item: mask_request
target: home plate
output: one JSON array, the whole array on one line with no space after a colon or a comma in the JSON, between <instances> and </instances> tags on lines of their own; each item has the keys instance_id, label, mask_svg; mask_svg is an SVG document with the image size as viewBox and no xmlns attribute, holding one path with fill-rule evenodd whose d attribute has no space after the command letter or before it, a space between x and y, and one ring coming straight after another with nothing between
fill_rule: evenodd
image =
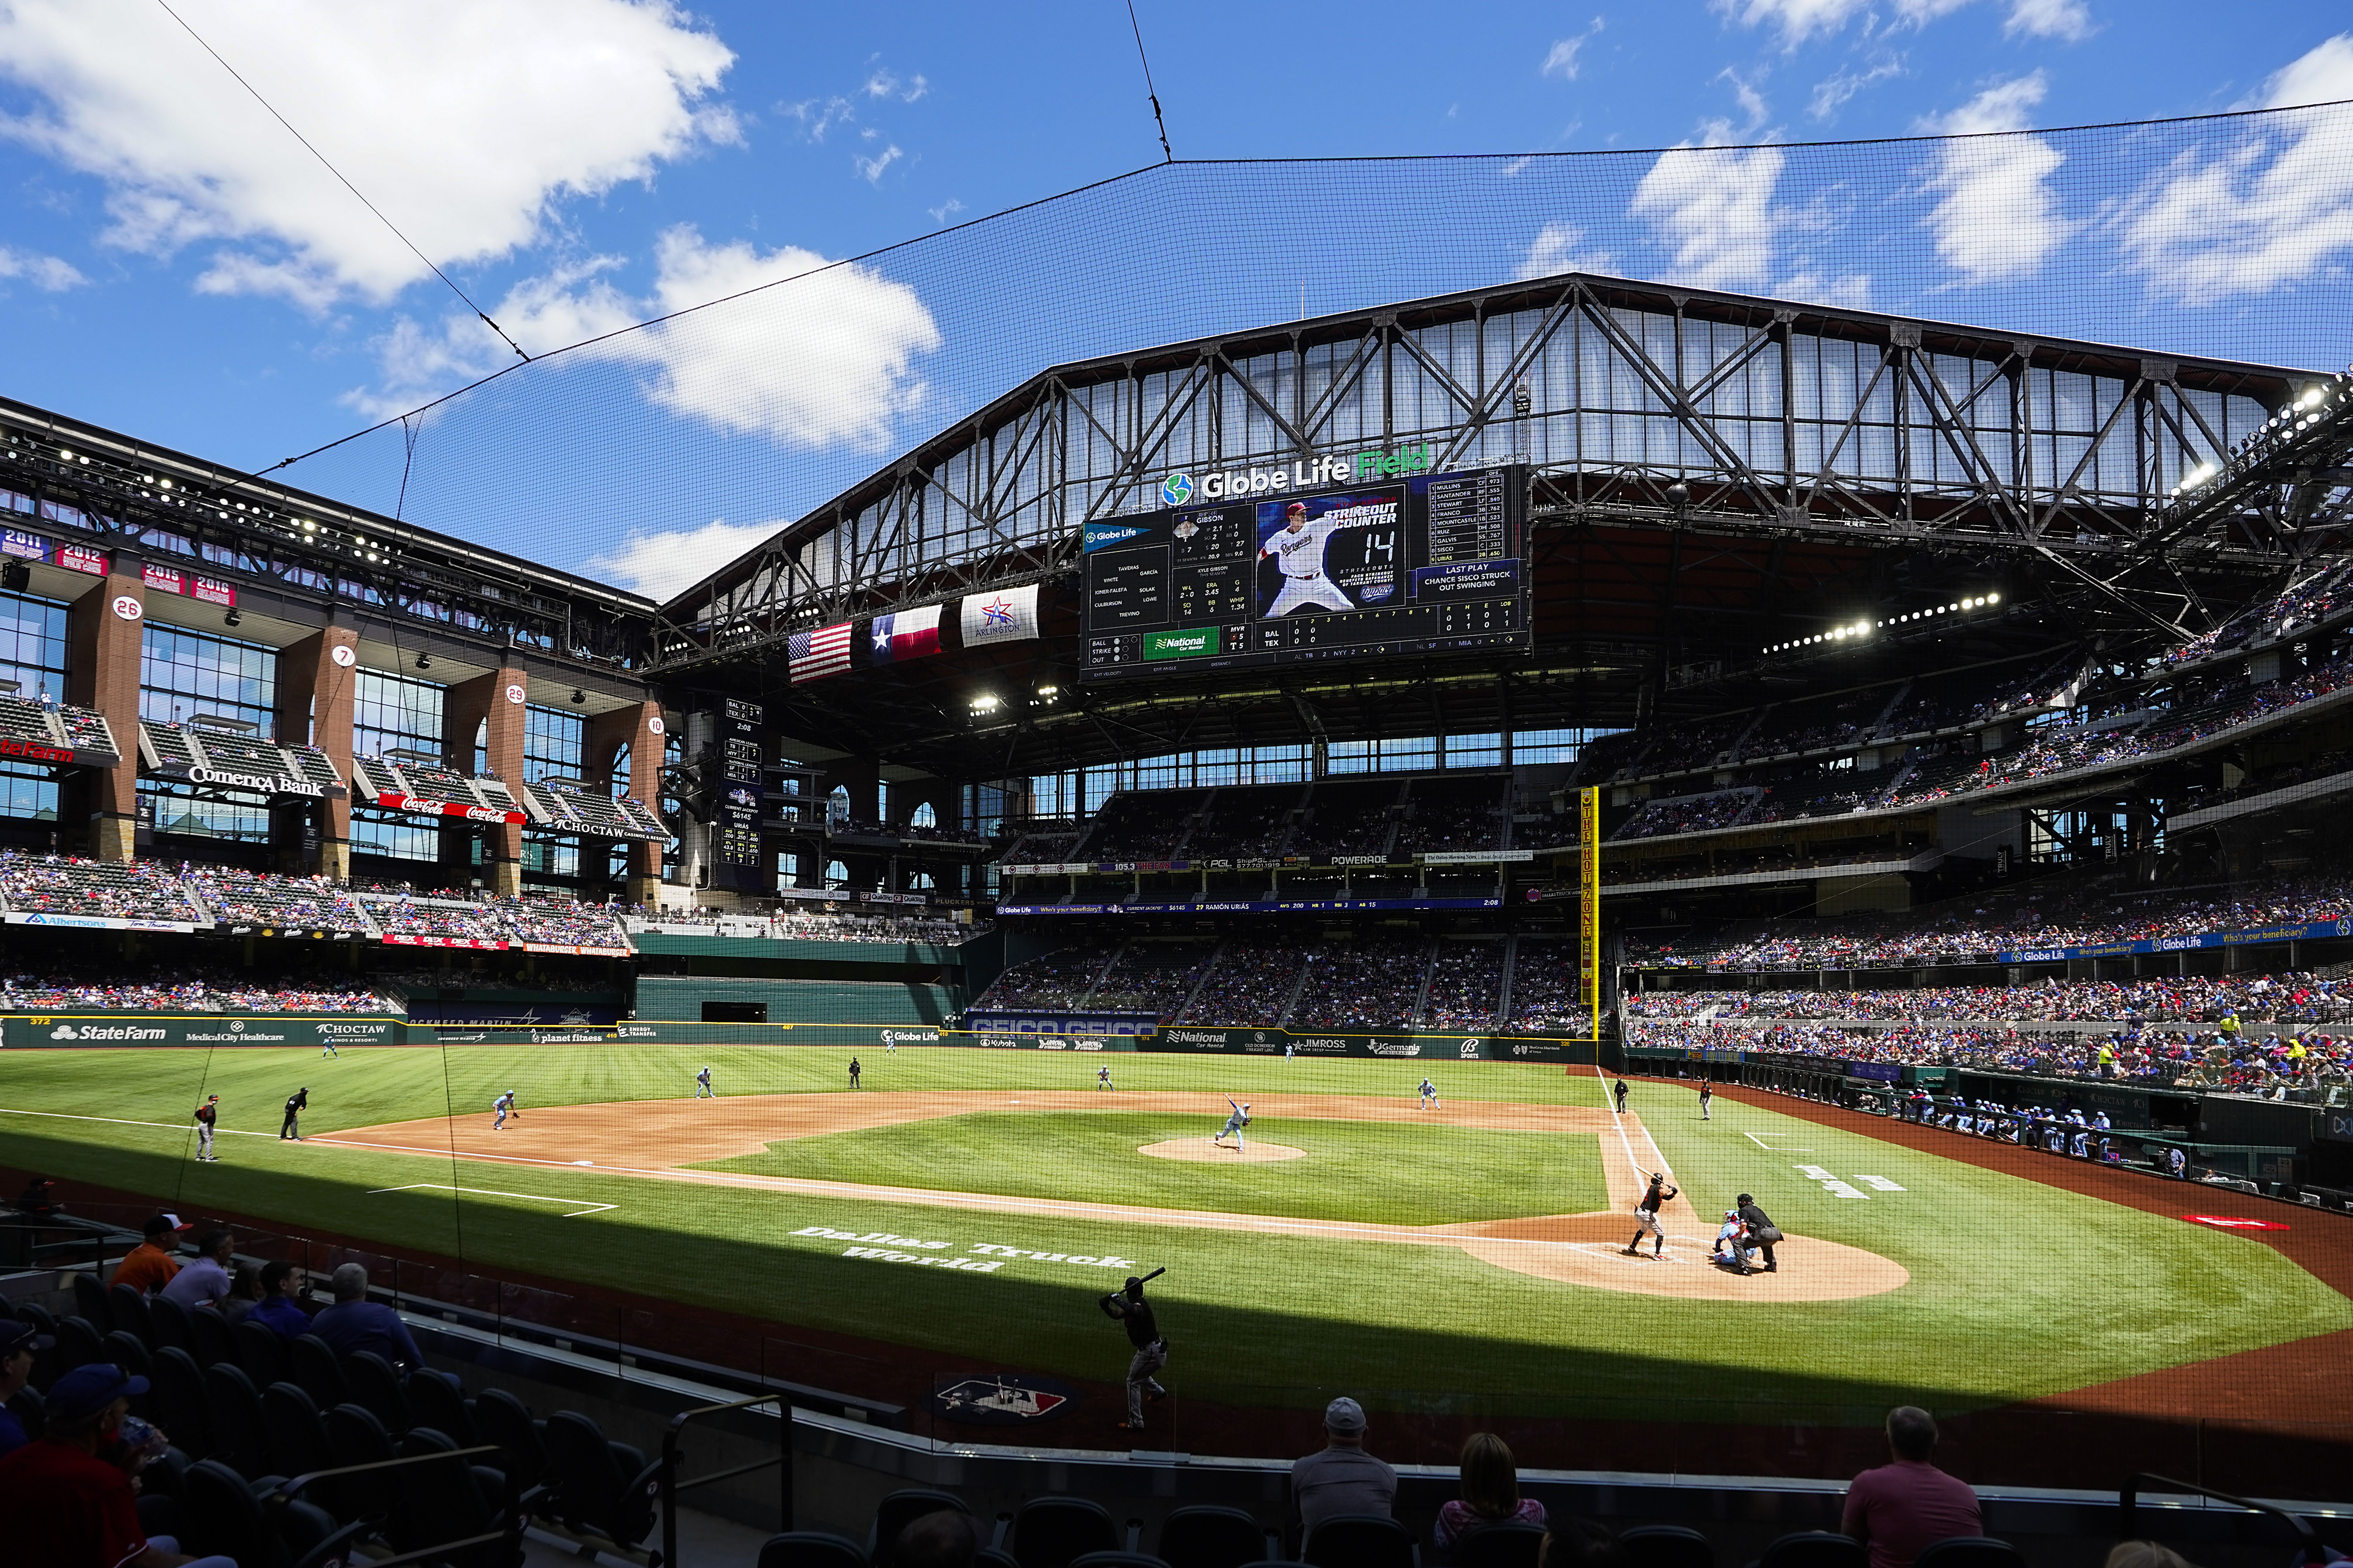
<instances>
[{"instance_id":1,"label":"home plate","mask_svg":"<svg viewBox=\"0 0 2353 1568\"><path fill-rule=\"evenodd\" d=\"M1296 1147L1250 1141L1239 1152L1230 1145L1213 1143L1205 1137L1176 1139L1138 1147L1137 1152L1149 1157L1195 1163L1244 1163L1282 1162L1303 1157L1306 1152Z\"/></svg>"}]
</instances>

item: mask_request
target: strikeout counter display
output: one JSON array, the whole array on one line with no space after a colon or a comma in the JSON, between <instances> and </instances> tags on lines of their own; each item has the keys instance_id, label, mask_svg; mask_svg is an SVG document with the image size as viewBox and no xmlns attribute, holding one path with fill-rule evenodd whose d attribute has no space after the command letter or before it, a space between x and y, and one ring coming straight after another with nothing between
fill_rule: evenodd
<instances>
[{"instance_id":1,"label":"strikeout counter display","mask_svg":"<svg viewBox=\"0 0 2353 1568\"><path fill-rule=\"evenodd\" d=\"M1093 678L1409 654L1530 647L1529 582L1523 557L1529 471L1519 466L1433 474L1427 446L1269 467L1167 475L1158 488L1166 510L1089 522L1084 530L1083 676Z\"/></svg>"}]
</instances>

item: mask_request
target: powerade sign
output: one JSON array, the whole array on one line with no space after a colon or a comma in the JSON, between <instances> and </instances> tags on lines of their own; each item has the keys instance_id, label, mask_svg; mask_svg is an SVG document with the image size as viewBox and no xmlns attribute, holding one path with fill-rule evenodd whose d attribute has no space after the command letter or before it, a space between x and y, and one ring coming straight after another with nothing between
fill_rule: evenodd
<instances>
[{"instance_id":1,"label":"powerade sign","mask_svg":"<svg viewBox=\"0 0 2353 1568\"><path fill-rule=\"evenodd\" d=\"M1169 472L1160 483L1158 497L1163 507L1183 507L1198 500L1214 500L1274 493L1431 472L1434 449L1426 444L1390 450L1368 449L1351 454L1326 454L1309 461L1211 470L1198 477L1187 471Z\"/></svg>"}]
</instances>

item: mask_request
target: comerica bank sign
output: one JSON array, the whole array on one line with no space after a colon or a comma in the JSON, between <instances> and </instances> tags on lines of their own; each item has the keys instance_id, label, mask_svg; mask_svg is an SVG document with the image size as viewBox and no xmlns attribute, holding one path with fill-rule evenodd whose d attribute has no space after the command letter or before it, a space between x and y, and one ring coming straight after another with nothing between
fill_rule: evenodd
<instances>
[{"instance_id":1,"label":"comerica bank sign","mask_svg":"<svg viewBox=\"0 0 2353 1568\"><path fill-rule=\"evenodd\" d=\"M1431 472L1433 457L1431 447L1426 444L1391 450L1369 449L1351 454L1326 454L1313 460L1209 471L1198 477L1183 470L1168 473L1160 483L1159 500L1166 507L1181 507L1198 500L1210 501Z\"/></svg>"}]
</instances>

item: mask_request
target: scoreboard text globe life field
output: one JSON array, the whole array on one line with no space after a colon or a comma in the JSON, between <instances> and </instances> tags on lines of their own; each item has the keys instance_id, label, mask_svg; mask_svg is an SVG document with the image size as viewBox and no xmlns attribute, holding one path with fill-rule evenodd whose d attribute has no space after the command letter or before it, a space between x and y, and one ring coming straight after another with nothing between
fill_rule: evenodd
<instances>
[{"instance_id":1,"label":"scoreboard text globe life field","mask_svg":"<svg viewBox=\"0 0 2353 1568\"><path fill-rule=\"evenodd\" d=\"M1309 1411L1343 1391L1380 1410L1579 1421L1869 1426L1891 1401L1986 1412L2233 1357L2353 1327L2347 1300L2275 1249L2139 1205L1990 1167L1949 1138L1934 1152L1809 1116L1799 1102L1717 1096L1706 1121L1690 1087L1638 1079L1620 1118L1594 1068L1485 1061L1240 1058L886 1047L468 1047L283 1051L35 1050L0 1057L9 1163L274 1227L740 1315L918 1371L992 1367L1116 1384L1126 1353L1095 1299L1149 1270L1179 1407ZM1787 1236L1777 1273L1738 1277L1707 1262L1722 1212L1748 1192ZM1680 1192L1662 1210L1663 1256L1624 1254L1647 1173L1665 1169ZM220 1095L219 1163L188 1165L189 1108ZM277 1138L279 1103L298 1086L311 1089L301 1143ZM1068 1441L1109 1444L1116 1401L1103 1398L1071 1417L1106 1427ZM1240 1138L1217 1139L1233 1101L1251 1107ZM491 1101L512 1089L518 1114L494 1131ZM709 1065L716 1098L696 1098L696 1073Z\"/></svg>"}]
</instances>

